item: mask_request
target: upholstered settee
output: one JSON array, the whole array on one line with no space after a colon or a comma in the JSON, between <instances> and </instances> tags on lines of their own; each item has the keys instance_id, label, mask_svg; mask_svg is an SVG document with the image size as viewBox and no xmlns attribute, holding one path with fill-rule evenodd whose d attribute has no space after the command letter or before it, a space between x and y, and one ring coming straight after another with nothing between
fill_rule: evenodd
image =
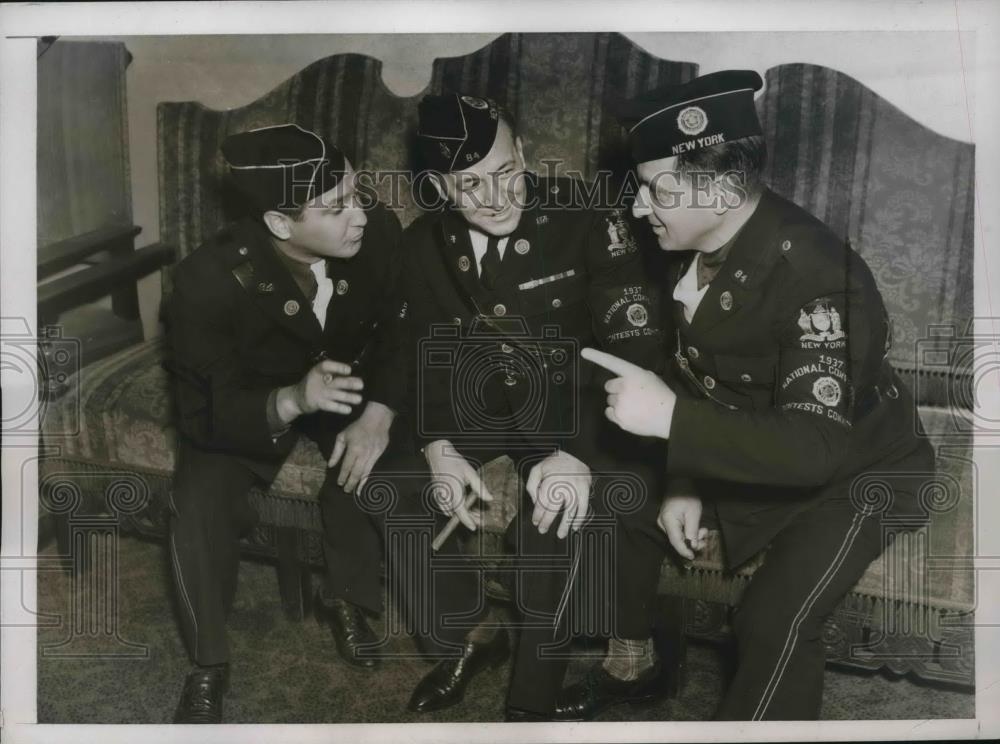
<instances>
[{"instance_id":1,"label":"upholstered settee","mask_svg":"<svg viewBox=\"0 0 1000 744\"><path fill-rule=\"evenodd\" d=\"M972 146L936 135L851 78L830 69L791 63L767 71L767 85L758 105L770 151L767 180L774 189L813 212L846 237L870 264L888 305L896 334L890 357L915 388L924 430L936 447L940 472L937 486L923 495L930 523L913 532L904 524L886 554L874 563L827 624L829 660L858 667L888 669L970 686L973 681L972 616L975 600L972 566L975 471L971 456L972 400L965 330L972 316ZM225 222L229 212L218 146L227 133L290 121L323 132L341 145L356 168L406 171L418 97L398 98L382 85L379 61L362 55L335 55L312 64L257 101L230 111L212 111L195 102L161 103L158 110L160 234L182 258ZM169 389L169 358L159 337L85 368L64 397L44 411L45 455L41 462L42 508L60 516L64 535L76 535L92 514L112 514L118 529L158 538L164 534L176 438ZM609 112L610 101L671 81L683 81L697 75L697 65L657 59L618 34L505 34L474 54L434 61L428 92L451 88L496 98L517 117L530 167L539 170L542 160L562 159L562 170L590 180L604 169L618 178L629 168L621 130ZM326 469L315 447L302 439L268 491L251 494L262 524L245 539L245 552L277 559L282 593L290 614L302 614L310 566L322 565L316 495ZM686 630L691 636L720 637L755 562L732 574L722 571L718 535L712 532L708 550L687 570L667 560L662 571L661 593L684 601ZM381 183L380 198L395 207L405 226L417 213L410 194ZM163 271L163 294L170 293L170 268Z\"/></svg>"}]
</instances>

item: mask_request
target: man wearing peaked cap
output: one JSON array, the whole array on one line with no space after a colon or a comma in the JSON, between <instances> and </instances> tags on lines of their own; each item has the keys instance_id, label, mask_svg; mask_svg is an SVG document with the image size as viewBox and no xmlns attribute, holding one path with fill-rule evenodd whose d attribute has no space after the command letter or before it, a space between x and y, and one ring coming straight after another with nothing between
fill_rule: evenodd
<instances>
[{"instance_id":1,"label":"man wearing peaked cap","mask_svg":"<svg viewBox=\"0 0 1000 744\"><path fill-rule=\"evenodd\" d=\"M670 361L662 377L592 349L583 356L619 375L607 384L607 417L627 432L666 440L667 492L657 521L673 548L688 561L707 548L702 512L712 512L721 527L727 567L736 568L766 547L766 556L744 593L733 622L739 646L738 667L717 715L724 720L815 719L820 713L825 652L821 633L824 621L884 547L884 515L920 515L916 495L933 475L933 453L927 441L916 436L914 399L887 360L891 323L873 276L860 255L816 218L762 184L765 147L752 96L763 84L753 71L724 71L655 91L623 106L621 114L636 162L640 189L632 212L646 219L660 249L673 259L663 280ZM559 709L564 717L588 717L614 698L597 683L568 689ZM880 491L862 487L876 473Z\"/></svg>"},{"instance_id":2,"label":"man wearing peaked cap","mask_svg":"<svg viewBox=\"0 0 1000 744\"><path fill-rule=\"evenodd\" d=\"M166 314L172 357L180 439L171 507L170 551L183 633L196 667L186 679L175 720L188 723L220 721L230 659L225 623L234 597L239 560L238 537L257 520L246 498L252 486L267 488L302 434L315 441L330 466L318 497L323 520L326 575L316 603L318 617L329 620L338 652L349 663L370 669L376 659L359 654L362 646L375 640L364 614L381 609L379 567L381 548L377 527L352 498L375 467L399 447L396 418L405 384L396 355L394 327L398 321L399 223L391 212L362 198L350 163L339 149L314 132L289 124L233 134L221 144L228 174L247 206L247 216L195 250L177 265Z\"/></svg>"},{"instance_id":3,"label":"man wearing peaked cap","mask_svg":"<svg viewBox=\"0 0 1000 744\"><path fill-rule=\"evenodd\" d=\"M516 546L516 599L524 624L516 647L507 705L508 720L551 719L564 672L574 603L569 600L583 561L584 534L593 528L592 514L607 516L612 477L605 472L630 473L629 484L654 477L652 467L643 471L637 446L625 453L621 435L603 421L599 370L578 368L578 347L598 344L640 364L652 364L662 344L655 301L647 286L638 249L622 212L593 208L573 199L579 184L567 178L541 178L526 171L522 145L509 115L490 99L458 93L424 97L419 107L418 153L447 206L419 217L404 231L408 342L419 377L413 409L417 436L436 490L439 521L454 515L468 531L482 527L481 511L466 502L466 490L488 499L475 467L505 453L514 459L524 486L517 496L519 513L507 533ZM455 648L421 680L410 699L410 710L431 712L459 703L473 674L507 655L507 633L489 624L477 571L444 571L434 576L435 630L424 646L439 654ZM658 571L654 560L645 560L640 571L621 567L616 578L622 603L615 630L646 638ZM655 520L657 504L638 492L636 511L621 518ZM457 554L455 535L437 553L446 569Z\"/></svg>"}]
</instances>

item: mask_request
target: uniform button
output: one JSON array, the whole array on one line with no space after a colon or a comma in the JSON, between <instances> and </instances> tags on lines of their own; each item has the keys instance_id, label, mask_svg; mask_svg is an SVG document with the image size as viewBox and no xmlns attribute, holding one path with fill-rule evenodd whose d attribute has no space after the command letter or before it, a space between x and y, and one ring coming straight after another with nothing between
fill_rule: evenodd
<instances>
[{"instance_id":1,"label":"uniform button","mask_svg":"<svg viewBox=\"0 0 1000 744\"><path fill-rule=\"evenodd\" d=\"M742 373L740 377L741 381L745 383L749 383L752 382L752 378L750 374L746 373Z\"/></svg>"},{"instance_id":2,"label":"uniform button","mask_svg":"<svg viewBox=\"0 0 1000 744\"><path fill-rule=\"evenodd\" d=\"M560 298L554 298L551 303L553 308L559 308L562 306L562 302Z\"/></svg>"},{"instance_id":3,"label":"uniform button","mask_svg":"<svg viewBox=\"0 0 1000 744\"><path fill-rule=\"evenodd\" d=\"M708 390L712 390L716 385L716 381L710 376L706 375L703 381L705 386Z\"/></svg>"},{"instance_id":4,"label":"uniform button","mask_svg":"<svg viewBox=\"0 0 1000 744\"><path fill-rule=\"evenodd\" d=\"M787 251L791 249L792 246L791 241L786 239L782 242L781 247L782 251Z\"/></svg>"},{"instance_id":5,"label":"uniform button","mask_svg":"<svg viewBox=\"0 0 1000 744\"><path fill-rule=\"evenodd\" d=\"M456 325L461 325L461 322L462 324L461 318L456 316L452 320L452 322Z\"/></svg>"},{"instance_id":6,"label":"uniform button","mask_svg":"<svg viewBox=\"0 0 1000 744\"><path fill-rule=\"evenodd\" d=\"M248 249L245 247L240 247L238 251L238 253L242 256L246 256L248 253Z\"/></svg>"},{"instance_id":7,"label":"uniform button","mask_svg":"<svg viewBox=\"0 0 1000 744\"><path fill-rule=\"evenodd\" d=\"M693 346L689 346L687 349L688 355L693 359L698 359L700 355L699 350Z\"/></svg>"},{"instance_id":8,"label":"uniform button","mask_svg":"<svg viewBox=\"0 0 1000 744\"><path fill-rule=\"evenodd\" d=\"M513 351L513 347L510 344L504 343L501 346L502 353L503 352L508 354Z\"/></svg>"},{"instance_id":9,"label":"uniform button","mask_svg":"<svg viewBox=\"0 0 1000 744\"><path fill-rule=\"evenodd\" d=\"M494 315L499 316L503 316L507 313L507 309L504 304L498 303L493 307L493 311Z\"/></svg>"}]
</instances>

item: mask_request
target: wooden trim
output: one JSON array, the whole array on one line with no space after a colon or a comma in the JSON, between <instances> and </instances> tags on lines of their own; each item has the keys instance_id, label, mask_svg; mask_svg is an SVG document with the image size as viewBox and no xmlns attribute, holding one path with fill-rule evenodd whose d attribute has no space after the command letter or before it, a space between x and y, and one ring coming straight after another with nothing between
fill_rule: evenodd
<instances>
[{"instance_id":1,"label":"wooden trim","mask_svg":"<svg viewBox=\"0 0 1000 744\"><path fill-rule=\"evenodd\" d=\"M40 279L81 262L85 259L103 250L113 250L120 251L124 242L130 249L134 239L141 231L141 227L129 224L119 224L106 226L90 232L74 236L70 238L38 247L37 262L38 279Z\"/></svg>"},{"instance_id":2,"label":"wooden trim","mask_svg":"<svg viewBox=\"0 0 1000 744\"><path fill-rule=\"evenodd\" d=\"M125 256L96 264L91 267L39 285L38 290L38 315L40 319L56 319L61 312L116 292L121 289L122 282L133 282L173 261L176 251L172 245L158 243L130 252Z\"/></svg>"}]
</instances>

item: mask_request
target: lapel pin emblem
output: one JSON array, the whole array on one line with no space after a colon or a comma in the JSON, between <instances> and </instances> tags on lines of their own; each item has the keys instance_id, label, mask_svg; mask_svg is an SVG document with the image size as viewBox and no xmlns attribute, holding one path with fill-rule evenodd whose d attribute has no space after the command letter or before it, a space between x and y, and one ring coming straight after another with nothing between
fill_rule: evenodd
<instances>
[{"instance_id":1,"label":"lapel pin emblem","mask_svg":"<svg viewBox=\"0 0 1000 744\"><path fill-rule=\"evenodd\" d=\"M469 258L464 255L459 257L458 262L458 267L460 271L465 272L469 271L471 264Z\"/></svg>"},{"instance_id":2,"label":"lapel pin emblem","mask_svg":"<svg viewBox=\"0 0 1000 744\"><path fill-rule=\"evenodd\" d=\"M257 286L257 290L259 293L266 294L274 292L274 287L273 283L269 282L260 282Z\"/></svg>"},{"instance_id":3,"label":"lapel pin emblem","mask_svg":"<svg viewBox=\"0 0 1000 744\"><path fill-rule=\"evenodd\" d=\"M530 244L528 240L522 238L517 240L514 246L516 253L520 255L524 255L528 253L530 249Z\"/></svg>"},{"instance_id":4,"label":"lapel pin emblem","mask_svg":"<svg viewBox=\"0 0 1000 744\"><path fill-rule=\"evenodd\" d=\"M300 307L298 302L294 300L288 300L284 305L284 311L286 315L291 316L296 315L299 311Z\"/></svg>"},{"instance_id":5,"label":"lapel pin emblem","mask_svg":"<svg viewBox=\"0 0 1000 744\"><path fill-rule=\"evenodd\" d=\"M742 269L735 271L734 278L742 284L743 284L748 280L748 276Z\"/></svg>"},{"instance_id":6,"label":"lapel pin emblem","mask_svg":"<svg viewBox=\"0 0 1000 744\"><path fill-rule=\"evenodd\" d=\"M349 289L349 283L345 280L342 279L337 282L336 287L336 293L339 295L343 295L347 293Z\"/></svg>"},{"instance_id":7,"label":"lapel pin emblem","mask_svg":"<svg viewBox=\"0 0 1000 744\"><path fill-rule=\"evenodd\" d=\"M449 234L449 239L450 243L455 244L457 240L457 236L453 234Z\"/></svg>"},{"instance_id":8,"label":"lapel pin emblem","mask_svg":"<svg viewBox=\"0 0 1000 744\"><path fill-rule=\"evenodd\" d=\"M723 292L720 296L720 304L721 308L725 311L731 310L733 302L733 298L731 293L728 290Z\"/></svg>"},{"instance_id":9,"label":"lapel pin emblem","mask_svg":"<svg viewBox=\"0 0 1000 744\"><path fill-rule=\"evenodd\" d=\"M536 225L543 225L548 223L549 219L548 215L542 215L536 218Z\"/></svg>"}]
</instances>

